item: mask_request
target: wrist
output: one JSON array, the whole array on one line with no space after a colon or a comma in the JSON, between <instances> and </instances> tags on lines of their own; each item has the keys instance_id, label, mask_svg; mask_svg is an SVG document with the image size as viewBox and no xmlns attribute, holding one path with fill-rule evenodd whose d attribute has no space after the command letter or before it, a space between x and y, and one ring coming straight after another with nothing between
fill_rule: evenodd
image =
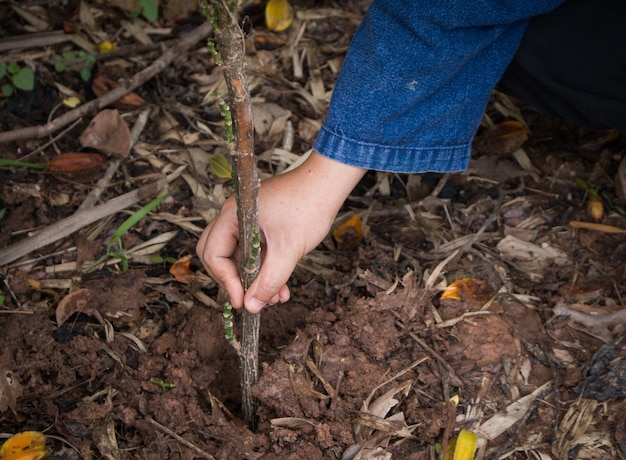
<instances>
[{"instance_id":1,"label":"wrist","mask_svg":"<svg viewBox=\"0 0 626 460\"><path fill-rule=\"evenodd\" d=\"M301 189L312 195L319 206L331 210L334 217L346 199L368 170L339 162L324 156L314 150L307 159L297 168L293 172L294 178Z\"/></svg>"}]
</instances>

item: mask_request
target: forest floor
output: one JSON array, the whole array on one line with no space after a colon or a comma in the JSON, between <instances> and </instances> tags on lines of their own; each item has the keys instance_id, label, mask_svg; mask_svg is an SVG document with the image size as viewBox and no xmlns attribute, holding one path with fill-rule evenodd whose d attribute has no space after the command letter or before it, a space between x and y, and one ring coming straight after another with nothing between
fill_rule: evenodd
<instances>
[{"instance_id":1,"label":"forest floor","mask_svg":"<svg viewBox=\"0 0 626 460\"><path fill-rule=\"evenodd\" d=\"M626 457L626 137L615 131L588 131L549 116L495 91L478 134L470 167L465 173L409 175L369 172L344 205L330 236L299 264L289 284L293 295L288 303L264 309L261 316L260 377L253 391L258 401L258 428L252 433L241 420L238 358L224 337L221 294L194 254L198 236L233 190L222 161L227 154L217 93L228 94L205 39L211 33L194 2L163 2L157 21L149 22L132 11L132 1L1 2L0 62L35 69L35 89L0 98L0 158L47 166L44 170L17 165L0 167L0 434L42 430L53 459L432 459L461 428L478 433L478 458L611 459ZM342 58L367 5L357 1L317 2L295 1L295 19L287 32L270 32L264 25L261 7L246 11L256 31L247 39L249 82L254 104L259 173L264 179L295 165L308 151L323 119ZM166 192L167 196L143 216L137 211ZM91 124L95 114L111 108L117 109ZM97 154L75 158L59 156L71 152ZM113 101L105 98L114 87L121 93ZM106 39L117 47L104 54ZM137 218L133 226L123 225L130 215ZM13 84L8 73L0 83ZM72 96L83 102L73 109Z\"/></svg>"}]
</instances>

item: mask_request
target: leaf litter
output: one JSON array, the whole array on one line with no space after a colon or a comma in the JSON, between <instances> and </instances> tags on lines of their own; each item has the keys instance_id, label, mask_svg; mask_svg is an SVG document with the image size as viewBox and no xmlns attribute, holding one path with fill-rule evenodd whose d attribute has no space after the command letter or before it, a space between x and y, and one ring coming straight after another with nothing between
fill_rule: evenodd
<instances>
[{"instance_id":1,"label":"leaf litter","mask_svg":"<svg viewBox=\"0 0 626 460\"><path fill-rule=\"evenodd\" d=\"M469 170L462 174L409 176L370 172L357 187L336 221L335 234L302 260L290 282L293 294L290 303L265 310L262 317L262 370L254 393L259 400L259 431L251 434L238 418L239 380L236 357L224 338L221 314L222 295L194 255L197 237L232 192L218 94L225 94L223 78L202 38L169 57L165 56L203 21L194 2L162 2L163 16L153 23L131 12L131 2L106 5L83 0L75 11L64 4L3 4L7 27L0 37L0 61L36 66L38 82L54 89L52 104L20 108L4 98L0 126L2 220L0 251L3 302L0 311L0 432L46 431L49 451L67 458L434 458L437 447L463 429L478 434L477 458L619 458L624 456L624 317L626 140L615 131L591 132L564 124L495 91L477 137ZM269 177L296 165L307 154L324 115L341 59L368 2L342 1L340 5L304 1L279 4L291 24L284 30L267 30L258 1L245 6L256 31L249 40L250 89L254 97L259 175ZM67 153L94 154L109 154L92 173L70 177L61 170L36 171L20 167L19 162L46 164ZM61 73L54 70L54 54L79 51L97 56L89 84L78 61ZM166 191L170 195L119 234L115 232L141 207ZM600 220L589 214L587 200L594 192L604 205ZM114 235L122 255L97 262L108 253ZM61 104L70 95L84 102L75 108ZM58 34L62 17L76 32ZM104 113L111 118L101 126L91 119Z\"/></svg>"}]
</instances>

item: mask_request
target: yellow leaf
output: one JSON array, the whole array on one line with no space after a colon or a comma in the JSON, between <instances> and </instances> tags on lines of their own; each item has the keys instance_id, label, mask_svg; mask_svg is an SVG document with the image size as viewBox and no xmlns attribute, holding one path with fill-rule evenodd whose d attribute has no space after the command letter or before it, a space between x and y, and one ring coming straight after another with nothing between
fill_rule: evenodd
<instances>
[{"instance_id":1,"label":"yellow leaf","mask_svg":"<svg viewBox=\"0 0 626 460\"><path fill-rule=\"evenodd\" d=\"M286 30L292 23L294 15L293 9L288 0L269 0L266 6L265 13L265 19L267 28L273 31L278 32Z\"/></svg>"},{"instance_id":2,"label":"yellow leaf","mask_svg":"<svg viewBox=\"0 0 626 460\"><path fill-rule=\"evenodd\" d=\"M108 40L105 40L98 45L99 51L102 53L107 53L112 51L116 49L117 45L117 44L112 42Z\"/></svg>"},{"instance_id":3,"label":"yellow leaf","mask_svg":"<svg viewBox=\"0 0 626 460\"><path fill-rule=\"evenodd\" d=\"M36 431L27 431L18 433L6 440L0 449L0 460L42 460L49 457L50 453L45 446L46 439L44 434Z\"/></svg>"},{"instance_id":4,"label":"yellow leaf","mask_svg":"<svg viewBox=\"0 0 626 460\"><path fill-rule=\"evenodd\" d=\"M347 232L351 232L354 236L355 234L357 240L360 241L363 239L362 222L359 214L354 214L352 217L342 224L337 227L333 230L332 235L335 240L338 244L341 244L343 239Z\"/></svg>"},{"instance_id":5,"label":"yellow leaf","mask_svg":"<svg viewBox=\"0 0 626 460\"><path fill-rule=\"evenodd\" d=\"M604 214L604 211L602 199L598 197L592 197L590 196L587 203L587 208L588 212L592 219L596 221L601 220Z\"/></svg>"},{"instance_id":6,"label":"yellow leaf","mask_svg":"<svg viewBox=\"0 0 626 460\"><path fill-rule=\"evenodd\" d=\"M462 298L481 299L490 295L491 291L488 285L483 281L472 278L464 278L452 282L441 295L441 300L445 299L462 300Z\"/></svg>"},{"instance_id":7,"label":"yellow leaf","mask_svg":"<svg viewBox=\"0 0 626 460\"><path fill-rule=\"evenodd\" d=\"M232 176L232 166L228 159L224 154L220 153L214 153L209 160L209 167L212 173L219 178L224 179L230 179Z\"/></svg>"},{"instance_id":8,"label":"yellow leaf","mask_svg":"<svg viewBox=\"0 0 626 460\"><path fill-rule=\"evenodd\" d=\"M75 96L71 96L63 99L63 104L67 107L71 109L75 108L82 103L79 97Z\"/></svg>"},{"instance_id":9,"label":"yellow leaf","mask_svg":"<svg viewBox=\"0 0 626 460\"><path fill-rule=\"evenodd\" d=\"M474 432L470 432L462 429L458 435L450 440L447 446L444 456L444 460L473 460L477 444L477 436Z\"/></svg>"},{"instance_id":10,"label":"yellow leaf","mask_svg":"<svg viewBox=\"0 0 626 460\"><path fill-rule=\"evenodd\" d=\"M174 263L170 268L170 274L176 278L176 280L182 283L189 283L193 274L190 268L190 264L192 256L188 255L181 258Z\"/></svg>"}]
</instances>

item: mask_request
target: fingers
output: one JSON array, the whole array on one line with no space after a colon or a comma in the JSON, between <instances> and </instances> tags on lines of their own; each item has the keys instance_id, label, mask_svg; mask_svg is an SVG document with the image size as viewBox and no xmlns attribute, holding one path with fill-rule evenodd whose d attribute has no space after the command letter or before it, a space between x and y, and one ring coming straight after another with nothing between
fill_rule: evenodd
<instances>
[{"instance_id":1,"label":"fingers","mask_svg":"<svg viewBox=\"0 0 626 460\"><path fill-rule=\"evenodd\" d=\"M243 291L235 258L238 248L238 227L235 206L227 201L218 217L208 225L199 239L196 250L208 274L218 282L226 291L234 308L241 308L243 304Z\"/></svg>"},{"instance_id":2,"label":"fingers","mask_svg":"<svg viewBox=\"0 0 626 460\"><path fill-rule=\"evenodd\" d=\"M245 294L244 304L246 309L251 313L255 314L261 311L268 304L276 304L288 301L290 297L290 292L286 283L295 267L288 264L281 268L269 264L266 258L256 279Z\"/></svg>"}]
</instances>

